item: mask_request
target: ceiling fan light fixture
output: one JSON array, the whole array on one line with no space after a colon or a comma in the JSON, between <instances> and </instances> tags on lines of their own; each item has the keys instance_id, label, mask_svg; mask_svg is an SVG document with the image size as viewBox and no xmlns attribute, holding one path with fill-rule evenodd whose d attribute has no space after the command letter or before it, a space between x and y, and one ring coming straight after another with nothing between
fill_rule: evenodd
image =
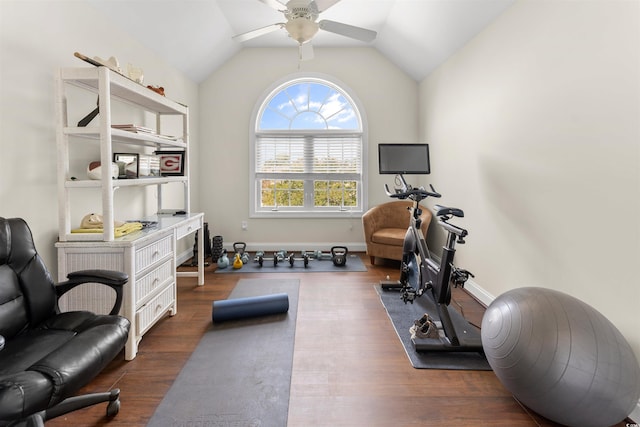
<instances>
[{"instance_id":1,"label":"ceiling fan light fixture","mask_svg":"<svg viewBox=\"0 0 640 427\"><path fill-rule=\"evenodd\" d=\"M291 38L295 40L300 44L306 43L308 41L318 32L319 28L318 23L302 17L298 18L292 19L285 24L285 28L289 34Z\"/></svg>"},{"instance_id":2,"label":"ceiling fan light fixture","mask_svg":"<svg viewBox=\"0 0 640 427\"><path fill-rule=\"evenodd\" d=\"M320 14L339 2L341 0L288 0L285 5L285 0L258 0L282 13L286 19L286 23L282 22L273 24L234 36L233 39L239 42L243 42L272 32L279 29L285 29L290 37L297 42L300 47L307 44L319 30L321 30L368 43L374 41L377 35L375 31L339 22L325 19L318 21ZM282 6L286 5L286 10L282 10Z\"/></svg>"}]
</instances>

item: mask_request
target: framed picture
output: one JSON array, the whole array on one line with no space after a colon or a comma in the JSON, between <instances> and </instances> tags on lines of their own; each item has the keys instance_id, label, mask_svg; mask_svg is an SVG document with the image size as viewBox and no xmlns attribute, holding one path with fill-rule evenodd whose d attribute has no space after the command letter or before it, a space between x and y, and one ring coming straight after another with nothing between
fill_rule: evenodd
<instances>
[{"instance_id":1,"label":"framed picture","mask_svg":"<svg viewBox=\"0 0 640 427\"><path fill-rule=\"evenodd\" d=\"M159 157L160 161L160 174L163 176L184 176L184 166L185 158L184 160L185 151L156 151L155 154Z\"/></svg>"},{"instance_id":2,"label":"framed picture","mask_svg":"<svg viewBox=\"0 0 640 427\"><path fill-rule=\"evenodd\" d=\"M138 178L152 177L156 177L161 176L160 171L160 161L159 156L155 155L139 154L138 173Z\"/></svg>"},{"instance_id":3,"label":"framed picture","mask_svg":"<svg viewBox=\"0 0 640 427\"><path fill-rule=\"evenodd\" d=\"M119 173L118 179L134 178L138 178L139 174L139 155L135 153L114 153L113 156L114 162L118 165Z\"/></svg>"}]
</instances>

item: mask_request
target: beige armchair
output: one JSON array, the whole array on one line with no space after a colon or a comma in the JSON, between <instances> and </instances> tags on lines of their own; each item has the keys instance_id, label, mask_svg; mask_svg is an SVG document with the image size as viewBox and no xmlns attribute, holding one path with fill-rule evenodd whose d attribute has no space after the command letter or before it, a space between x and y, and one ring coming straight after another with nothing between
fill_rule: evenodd
<instances>
[{"instance_id":1,"label":"beige armchair","mask_svg":"<svg viewBox=\"0 0 640 427\"><path fill-rule=\"evenodd\" d=\"M366 252L370 258L373 265L376 257L397 260L402 260L404 238L409 225L411 213L408 208L412 206L414 202L410 201L392 201L371 208L362 217L366 247ZM421 230L426 239L428 227L432 217L431 211L423 206L419 206L422 210L421 219L422 219Z\"/></svg>"}]
</instances>

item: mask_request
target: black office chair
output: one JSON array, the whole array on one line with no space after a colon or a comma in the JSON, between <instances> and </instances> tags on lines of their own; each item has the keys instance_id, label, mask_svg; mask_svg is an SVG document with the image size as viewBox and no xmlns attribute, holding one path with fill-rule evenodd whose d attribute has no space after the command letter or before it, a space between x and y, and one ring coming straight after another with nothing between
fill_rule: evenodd
<instances>
[{"instance_id":1,"label":"black office chair","mask_svg":"<svg viewBox=\"0 0 640 427\"><path fill-rule=\"evenodd\" d=\"M56 285L35 248L31 232L25 221L17 218L7 219L0 217L0 426L42 426L46 420L98 403L108 402L107 415L112 417L119 412L119 389L102 393L74 396L77 392L106 367L122 350L128 337L130 321L118 315L122 301L122 286L129 280L125 273L101 270L83 271L69 274L67 281ZM99 315L84 311L60 312L58 298L81 283L103 283L116 291L116 301L110 315Z\"/></svg>"}]
</instances>

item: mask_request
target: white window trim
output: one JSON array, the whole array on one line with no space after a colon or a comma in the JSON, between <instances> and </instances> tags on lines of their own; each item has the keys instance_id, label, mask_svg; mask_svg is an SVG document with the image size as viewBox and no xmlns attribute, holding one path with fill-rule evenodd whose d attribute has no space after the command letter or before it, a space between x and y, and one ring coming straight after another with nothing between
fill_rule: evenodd
<instances>
[{"instance_id":1,"label":"white window trim","mask_svg":"<svg viewBox=\"0 0 640 427\"><path fill-rule=\"evenodd\" d=\"M368 153L369 149L368 134L368 123L363 105L352 90L345 84L332 76L320 73L299 72L288 75L270 85L261 95L256 103L252 112L249 127L250 144L249 193L249 201L250 205L249 218L346 218L361 217L368 205ZM340 210L328 207L326 211L322 208L312 211L294 211L280 210L267 212L258 210L258 197L255 176L255 160L256 132L258 115L262 110L269 97L274 91L287 85L293 81L301 79L316 79L325 81L339 88L349 99L360 115L362 130L362 173L361 206L357 208Z\"/></svg>"}]
</instances>

